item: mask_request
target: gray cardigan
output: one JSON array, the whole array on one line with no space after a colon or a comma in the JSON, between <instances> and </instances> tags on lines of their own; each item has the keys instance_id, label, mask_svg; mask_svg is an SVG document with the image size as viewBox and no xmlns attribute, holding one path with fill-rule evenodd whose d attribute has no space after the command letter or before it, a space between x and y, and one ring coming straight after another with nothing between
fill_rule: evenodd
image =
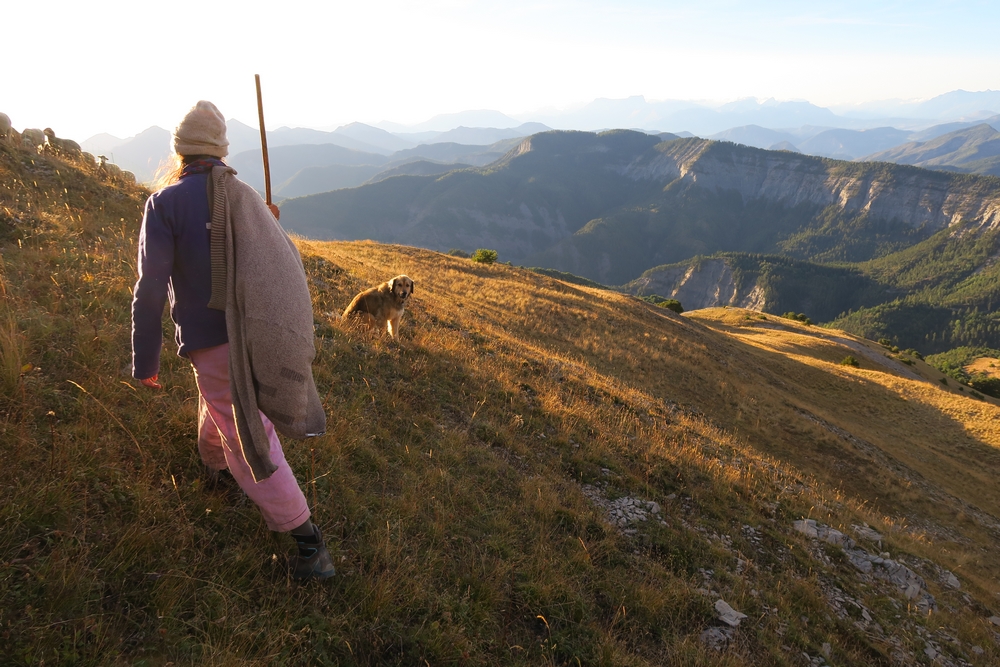
<instances>
[{"instance_id":1,"label":"gray cardigan","mask_svg":"<svg viewBox=\"0 0 1000 667\"><path fill-rule=\"evenodd\" d=\"M212 295L209 307L225 310L229 349L230 384L239 441L243 455L258 482L270 476L276 469L269 456L269 443L258 411L265 413L280 434L295 440L324 434L327 420L310 370L315 354L312 302L299 252L256 191L235 177L236 171L229 167L212 168Z\"/></svg>"}]
</instances>

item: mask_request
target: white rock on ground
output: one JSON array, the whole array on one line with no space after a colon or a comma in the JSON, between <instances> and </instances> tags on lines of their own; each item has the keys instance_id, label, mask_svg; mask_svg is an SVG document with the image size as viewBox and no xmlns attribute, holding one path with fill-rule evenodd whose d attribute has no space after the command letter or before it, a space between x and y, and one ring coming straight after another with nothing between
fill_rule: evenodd
<instances>
[{"instance_id":1,"label":"white rock on ground","mask_svg":"<svg viewBox=\"0 0 1000 667\"><path fill-rule=\"evenodd\" d=\"M804 533L807 537L818 537L817 524L815 520L808 519L793 521L793 527L800 532Z\"/></svg>"},{"instance_id":2,"label":"white rock on ground","mask_svg":"<svg viewBox=\"0 0 1000 667\"><path fill-rule=\"evenodd\" d=\"M866 525L852 525L852 528L860 538L869 540L873 542L881 542L883 536L873 529Z\"/></svg>"},{"instance_id":3,"label":"white rock on ground","mask_svg":"<svg viewBox=\"0 0 1000 667\"><path fill-rule=\"evenodd\" d=\"M793 522L793 527L807 536L828 542L842 548L852 564L863 573L891 582L899 588L907 599L916 600L916 606L923 611L936 610L936 601L928 591L924 580L912 570L901 563L888 558L888 554L873 555L863 548L857 546L856 542L839 531L818 523L810 518ZM860 527L854 526L857 533Z\"/></svg>"},{"instance_id":4,"label":"white rock on ground","mask_svg":"<svg viewBox=\"0 0 1000 667\"><path fill-rule=\"evenodd\" d=\"M748 616L733 609L728 603L721 599L716 601L715 605L715 609L719 615L718 618L732 627L738 627L741 621Z\"/></svg>"}]
</instances>

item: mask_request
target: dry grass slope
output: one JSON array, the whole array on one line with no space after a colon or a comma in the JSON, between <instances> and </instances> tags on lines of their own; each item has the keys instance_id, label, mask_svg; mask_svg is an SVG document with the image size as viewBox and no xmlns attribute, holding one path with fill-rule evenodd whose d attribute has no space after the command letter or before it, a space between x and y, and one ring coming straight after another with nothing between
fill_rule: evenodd
<instances>
[{"instance_id":1,"label":"dry grass slope","mask_svg":"<svg viewBox=\"0 0 1000 667\"><path fill-rule=\"evenodd\" d=\"M1000 657L996 632L985 619L997 613L999 408L941 385L933 369L889 358L885 349L847 335L731 308L677 315L619 294L572 285L514 267L488 266L409 247L298 240L314 291L318 341L316 378L330 418L326 437L286 447L339 561L339 575L327 585L294 586L283 567L289 543L268 533L255 510L232 491L207 488L193 443L196 394L186 363L165 350L162 393L139 392L127 376L129 287L134 280L134 241L144 192L110 182L87 166L0 148L0 241L2 248L0 324L0 487L0 653L13 664L402 665L799 665L807 655L834 664L914 664L939 651L941 664L994 664ZM928 616L886 583L862 577L841 551L795 533L790 522L807 516L844 531L865 522L885 536L880 547L922 575L939 608ZM398 343L344 324L336 316L355 293L400 272L417 281ZM591 497L607 503L629 497L658 503L661 513L619 530ZM717 623L713 605L719 596L748 616L718 651L699 638ZM961 591L938 583L941 568L958 574ZM849 353L861 362L857 369L839 364Z\"/></svg>"}]
</instances>

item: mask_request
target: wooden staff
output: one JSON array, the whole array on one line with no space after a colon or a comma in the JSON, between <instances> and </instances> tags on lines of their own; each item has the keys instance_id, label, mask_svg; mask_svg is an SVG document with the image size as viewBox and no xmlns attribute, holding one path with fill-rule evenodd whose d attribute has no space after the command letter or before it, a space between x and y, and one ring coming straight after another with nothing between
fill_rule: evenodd
<instances>
[{"instance_id":1,"label":"wooden staff","mask_svg":"<svg viewBox=\"0 0 1000 667\"><path fill-rule=\"evenodd\" d=\"M268 154L264 121L260 80L259 74L255 74L257 101L262 151L266 200L266 204L270 207L272 204Z\"/></svg>"}]
</instances>

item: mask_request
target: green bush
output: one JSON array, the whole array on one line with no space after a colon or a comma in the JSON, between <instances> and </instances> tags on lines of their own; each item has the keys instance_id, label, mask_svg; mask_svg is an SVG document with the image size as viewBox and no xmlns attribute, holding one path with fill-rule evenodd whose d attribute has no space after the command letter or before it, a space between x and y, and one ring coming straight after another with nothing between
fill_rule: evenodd
<instances>
[{"instance_id":1,"label":"green bush","mask_svg":"<svg viewBox=\"0 0 1000 667\"><path fill-rule=\"evenodd\" d=\"M470 253L460 249L452 248L447 253L447 255L462 258L469 258L471 257Z\"/></svg>"},{"instance_id":2,"label":"green bush","mask_svg":"<svg viewBox=\"0 0 1000 667\"><path fill-rule=\"evenodd\" d=\"M846 356L840 363L840 365L855 367L859 367L860 365L856 358L850 355Z\"/></svg>"},{"instance_id":3,"label":"green bush","mask_svg":"<svg viewBox=\"0 0 1000 667\"><path fill-rule=\"evenodd\" d=\"M471 257L472 261L485 264L492 264L497 261L498 256L498 252L495 250L480 248L473 253Z\"/></svg>"},{"instance_id":4,"label":"green bush","mask_svg":"<svg viewBox=\"0 0 1000 667\"><path fill-rule=\"evenodd\" d=\"M813 324L812 320L803 313L798 313L797 315L794 311L790 311L783 314L782 317L784 318L801 322L807 325L811 325Z\"/></svg>"},{"instance_id":5,"label":"green bush","mask_svg":"<svg viewBox=\"0 0 1000 667\"><path fill-rule=\"evenodd\" d=\"M684 310L679 300L664 297L656 294L637 297L642 300L657 306L669 309L679 314L683 313Z\"/></svg>"},{"instance_id":6,"label":"green bush","mask_svg":"<svg viewBox=\"0 0 1000 667\"><path fill-rule=\"evenodd\" d=\"M900 352L899 348L895 345L893 343L890 339L886 338L880 338L878 343L895 354Z\"/></svg>"}]
</instances>

